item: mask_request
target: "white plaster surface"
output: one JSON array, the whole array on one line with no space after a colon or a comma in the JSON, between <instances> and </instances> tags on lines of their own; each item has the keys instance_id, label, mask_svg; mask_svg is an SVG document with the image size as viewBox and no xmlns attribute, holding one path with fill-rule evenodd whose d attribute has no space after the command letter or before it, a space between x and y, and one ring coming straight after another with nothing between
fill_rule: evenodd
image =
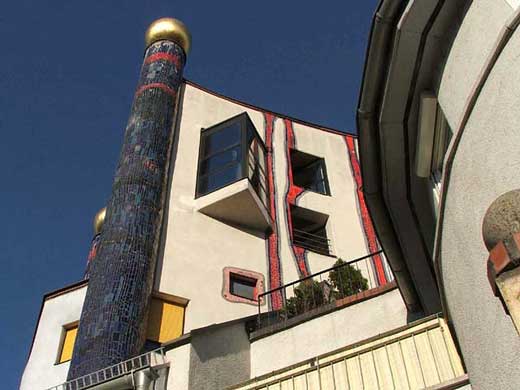
<instances>
[{"instance_id":1,"label":"white plaster surface","mask_svg":"<svg viewBox=\"0 0 520 390\"><path fill-rule=\"evenodd\" d=\"M250 315L257 313L256 305L228 302L222 297L223 267L235 267L261 273L266 276L266 287L269 286L267 241L263 235L229 225L196 211L203 199L195 200L195 190L200 137L200 131L244 112L248 113L261 137L265 140L265 120L262 112L201 90L186 84L178 130L178 142L172 160L173 170L165 223L164 256L159 259L155 288L163 292L187 298L190 302L186 310L185 331ZM293 121L296 149L325 158L331 192L331 196L307 192L300 196L298 205L330 215L327 227L335 255L347 260L366 255L368 251L358 210L354 179L351 172L348 151L344 137ZM286 149L286 132L284 120L278 117L274 123L273 146L275 173L278 233L283 283L291 282L298 279L296 263L290 244L285 203L285 197L288 185ZM337 259L308 252L308 261L312 273L329 268ZM371 265L367 270L372 273Z\"/></svg>"},{"instance_id":2,"label":"white plaster surface","mask_svg":"<svg viewBox=\"0 0 520 390\"><path fill-rule=\"evenodd\" d=\"M251 343L251 378L256 377L343 347L407 324L407 311L397 288L385 294L303 323L299 325L258 340Z\"/></svg>"},{"instance_id":3,"label":"white plaster surface","mask_svg":"<svg viewBox=\"0 0 520 390\"><path fill-rule=\"evenodd\" d=\"M166 357L170 365L170 368L168 376L168 389L181 390L189 390L189 379L190 357L191 346L189 343L166 352Z\"/></svg>"},{"instance_id":4,"label":"white plaster surface","mask_svg":"<svg viewBox=\"0 0 520 390\"><path fill-rule=\"evenodd\" d=\"M517 9L520 4L520 0L506 0L507 3L515 10Z\"/></svg>"},{"instance_id":5,"label":"white plaster surface","mask_svg":"<svg viewBox=\"0 0 520 390\"><path fill-rule=\"evenodd\" d=\"M450 315L453 322L472 385L474 390L495 389L507 390L520 389L520 339L509 316L505 312L499 299L493 295L486 274L486 263L489 255L484 245L481 232L482 220L489 205L500 195L510 190L520 188L520 157L517 149L520 144L520 117L518 113L520 101L520 32L517 30L500 56L482 90L463 134L454 159L445 205L444 223L440 238L441 244L442 277ZM496 36L500 27L494 18L504 19L505 10L499 7L483 9L483 4L499 5L499 1L489 2L475 1L464 22L465 30L461 33L451 60L452 64L461 61L461 54L466 53L474 58L473 62L482 63L487 52L488 36ZM456 93L453 86L441 92L444 97L451 93ZM483 50L477 52L474 45L484 44ZM457 95L452 99L464 97ZM447 111L452 108L443 106ZM463 86L467 81L461 80Z\"/></svg>"},{"instance_id":6,"label":"white plaster surface","mask_svg":"<svg viewBox=\"0 0 520 390\"><path fill-rule=\"evenodd\" d=\"M60 384L66 381L68 371L70 363L66 362L60 364L56 364L61 345L63 326L79 320L83 303L87 288L85 286L81 288L49 299L44 304L40 319L37 325L37 329L31 352L21 380L20 390L46 389Z\"/></svg>"},{"instance_id":7,"label":"white plaster surface","mask_svg":"<svg viewBox=\"0 0 520 390\"><path fill-rule=\"evenodd\" d=\"M455 39L445 66L438 95L439 102L452 129L458 129L466 102L478 78L488 56L491 52L502 28L514 11L505 0L474 0L466 14Z\"/></svg>"}]
</instances>

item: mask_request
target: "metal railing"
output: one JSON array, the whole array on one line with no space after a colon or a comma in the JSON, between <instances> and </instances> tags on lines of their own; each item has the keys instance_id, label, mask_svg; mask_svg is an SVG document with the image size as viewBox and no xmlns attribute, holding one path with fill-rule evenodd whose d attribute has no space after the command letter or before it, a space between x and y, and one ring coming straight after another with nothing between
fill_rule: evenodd
<instances>
[{"instance_id":1,"label":"metal railing","mask_svg":"<svg viewBox=\"0 0 520 390\"><path fill-rule=\"evenodd\" d=\"M343 299L380 286L374 275L372 257L384 253L380 251L346 262L342 261L340 264L260 294L258 298L258 306L257 329L280 323L297 321L299 316L313 312L321 312L327 305L331 309L335 308ZM394 278L388 278L388 283ZM265 301L268 305L262 305ZM264 306L264 312L261 311Z\"/></svg>"},{"instance_id":2,"label":"metal railing","mask_svg":"<svg viewBox=\"0 0 520 390\"><path fill-rule=\"evenodd\" d=\"M313 234L299 229L293 228L293 244L300 247L307 249L311 251L326 255L331 255L331 250L330 239L324 236L320 235Z\"/></svg>"},{"instance_id":3,"label":"metal railing","mask_svg":"<svg viewBox=\"0 0 520 390\"><path fill-rule=\"evenodd\" d=\"M136 371L149 367L165 363L166 361L163 347L124 361L97 371L50 388L47 390L79 390L88 388L117 378Z\"/></svg>"}]
</instances>

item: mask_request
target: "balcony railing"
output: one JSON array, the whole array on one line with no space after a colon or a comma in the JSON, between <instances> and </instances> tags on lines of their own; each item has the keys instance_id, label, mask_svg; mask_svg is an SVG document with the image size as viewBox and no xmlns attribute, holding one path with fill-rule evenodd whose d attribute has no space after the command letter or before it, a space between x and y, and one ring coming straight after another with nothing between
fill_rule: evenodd
<instances>
[{"instance_id":1,"label":"balcony railing","mask_svg":"<svg viewBox=\"0 0 520 390\"><path fill-rule=\"evenodd\" d=\"M332 310L346 298L351 297L361 292L381 287L374 276L372 257L377 255L382 256L382 250L335 266L263 293L259 295L258 306L257 329L263 328L271 325L297 321L299 316L313 312L319 313L326 309L328 305ZM392 281L394 277L388 277L387 284ZM269 305L262 305L266 300Z\"/></svg>"},{"instance_id":2,"label":"balcony railing","mask_svg":"<svg viewBox=\"0 0 520 390\"><path fill-rule=\"evenodd\" d=\"M47 390L82 390L123 376L142 369L153 366L163 364L166 362L163 348L160 348L146 353L124 361L97 371L53 387Z\"/></svg>"},{"instance_id":3,"label":"balcony railing","mask_svg":"<svg viewBox=\"0 0 520 390\"><path fill-rule=\"evenodd\" d=\"M311 251L326 255L331 255L331 249L330 240L326 237L319 235L313 234L299 229L293 228L293 244Z\"/></svg>"}]
</instances>

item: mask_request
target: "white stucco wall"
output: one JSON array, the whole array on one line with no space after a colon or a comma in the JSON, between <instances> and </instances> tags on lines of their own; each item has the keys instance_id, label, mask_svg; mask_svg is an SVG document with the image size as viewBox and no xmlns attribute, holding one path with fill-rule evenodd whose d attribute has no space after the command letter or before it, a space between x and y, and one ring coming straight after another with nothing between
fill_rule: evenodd
<instances>
[{"instance_id":1,"label":"white stucco wall","mask_svg":"<svg viewBox=\"0 0 520 390\"><path fill-rule=\"evenodd\" d=\"M251 374L252 378L292 365L319 355L324 354L407 324L407 312L398 289L371 299L303 323L299 325L255 341L251 345Z\"/></svg>"},{"instance_id":2,"label":"white stucco wall","mask_svg":"<svg viewBox=\"0 0 520 390\"><path fill-rule=\"evenodd\" d=\"M160 258L156 276L156 289L171 294L187 298L190 302L186 311L185 331L250 315L258 312L255 305L229 302L222 297L223 275L223 267L236 267L263 274L268 288L268 260L267 241L263 235L251 233L216 220L197 211L199 200L195 200L195 190L201 129L210 127L244 112L248 113L261 137L265 140L265 118L261 111L204 91L187 83L185 88L180 119L178 126L178 141L172 157L173 170L165 224L164 256ZM367 254L367 248L357 204L354 180L351 173L347 146L342 135L323 131L304 124L293 122L296 149L325 158L331 192L331 196L307 192L300 196L297 205L330 215L327 227L335 255L347 260ZM273 146L277 209L277 222L283 283L287 283L298 279L296 263L290 244L285 205L285 197L288 186L286 148L286 130L283 118L277 118L274 123ZM308 252L308 259L311 273L330 267L337 259ZM371 278L372 267L366 267Z\"/></svg>"},{"instance_id":3,"label":"white stucco wall","mask_svg":"<svg viewBox=\"0 0 520 390\"><path fill-rule=\"evenodd\" d=\"M20 388L22 390L47 389L47 388L58 385L66 381L68 371L70 362L65 362L60 364L56 364L60 350L63 330L63 326L79 320L84 299L87 287L84 286L79 289L68 292L45 301L39 321L37 325L37 329L29 358L22 377Z\"/></svg>"},{"instance_id":4,"label":"white stucco wall","mask_svg":"<svg viewBox=\"0 0 520 390\"><path fill-rule=\"evenodd\" d=\"M166 358L170 365L168 377L168 389L181 390L189 390L189 379L190 357L191 344L186 344L166 352Z\"/></svg>"},{"instance_id":5,"label":"white stucco wall","mask_svg":"<svg viewBox=\"0 0 520 390\"><path fill-rule=\"evenodd\" d=\"M466 102L495 43L501 29L513 12L511 5L505 0L475 0L467 11L453 44L444 69L438 94L439 103L452 129L458 128Z\"/></svg>"},{"instance_id":6,"label":"white stucco wall","mask_svg":"<svg viewBox=\"0 0 520 390\"><path fill-rule=\"evenodd\" d=\"M443 229L440 233L441 247L441 269L448 308L469 374L473 389L520 389L520 362L519 357L520 339L509 317L505 312L499 299L493 295L486 275L486 263L489 255L484 245L481 232L482 220L489 205L501 194L520 187L520 158L518 152L520 141L520 117L517 110L520 105L520 31L517 30L498 59L481 92L463 134L454 158L445 205ZM451 121L458 123L461 108L464 102L468 83L474 80L479 66L483 64L493 42L511 12L509 5L501 1L474 1L465 19L451 52L446 72L440 92L442 107Z\"/></svg>"}]
</instances>

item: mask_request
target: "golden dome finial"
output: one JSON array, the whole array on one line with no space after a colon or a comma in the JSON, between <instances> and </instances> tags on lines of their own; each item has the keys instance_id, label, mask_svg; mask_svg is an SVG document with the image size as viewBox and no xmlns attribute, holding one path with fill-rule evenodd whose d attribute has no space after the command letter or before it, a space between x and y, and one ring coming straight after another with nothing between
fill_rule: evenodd
<instances>
[{"instance_id":1,"label":"golden dome finial","mask_svg":"<svg viewBox=\"0 0 520 390\"><path fill-rule=\"evenodd\" d=\"M183 48L185 54L188 54L191 46L191 35L183 22L173 18L160 18L152 23L148 28L145 34L145 44L147 48L153 43L162 40L168 40L176 43Z\"/></svg>"},{"instance_id":2,"label":"golden dome finial","mask_svg":"<svg viewBox=\"0 0 520 390\"><path fill-rule=\"evenodd\" d=\"M96 213L96 214L93 221L94 235L96 235L100 233L102 229L105 220L106 214L106 207L104 207Z\"/></svg>"}]
</instances>

